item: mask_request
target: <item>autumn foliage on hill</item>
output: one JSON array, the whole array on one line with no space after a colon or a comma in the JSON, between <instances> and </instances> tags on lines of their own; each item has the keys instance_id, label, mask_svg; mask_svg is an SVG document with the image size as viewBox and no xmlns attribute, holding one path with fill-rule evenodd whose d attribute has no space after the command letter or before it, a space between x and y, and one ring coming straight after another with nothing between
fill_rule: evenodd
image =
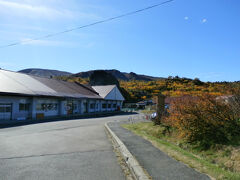
<instances>
[{"instance_id":1,"label":"autumn foliage on hill","mask_svg":"<svg viewBox=\"0 0 240 180\"><path fill-rule=\"evenodd\" d=\"M207 93L218 96L223 95L232 94L232 89L240 89L236 87L232 88L232 86L240 85L240 82L217 82L213 83L209 82L202 82L197 78L193 79L185 78L181 78L177 76L175 77L170 77L166 79L157 80L153 81L141 81L137 80L129 81L120 81L120 86L124 91L126 102L136 102L147 99L151 99L155 96L159 94L160 92L167 96L173 97L177 97L187 95L197 96L203 94ZM90 84L90 78L83 78L72 76L67 76L65 77L54 77L57 79L72 82L76 82L84 84Z\"/></svg>"},{"instance_id":2,"label":"autumn foliage on hill","mask_svg":"<svg viewBox=\"0 0 240 180\"><path fill-rule=\"evenodd\" d=\"M168 77L170 78L164 80L150 81L120 81L120 86L127 90L131 96L131 100L138 101L146 99L150 99L155 96L162 92L162 94L167 95L165 96L175 97L187 95L191 95L196 96L207 93L218 96L226 94L229 87L232 83L222 82L218 82L214 83L208 82L206 83L202 82L198 79L197 78L193 80L192 79L175 77Z\"/></svg>"},{"instance_id":3,"label":"autumn foliage on hill","mask_svg":"<svg viewBox=\"0 0 240 180\"><path fill-rule=\"evenodd\" d=\"M169 125L177 129L180 137L185 139L191 143L197 143L204 148L208 148L215 144L226 144L232 142L234 138L239 137L240 133L240 115L239 102L237 97L215 98L217 97L213 95L205 94L200 96L194 97L190 96L186 96L179 98L175 98L170 107L169 112L169 116L165 120Z\"/></svg>"}]
</instances>

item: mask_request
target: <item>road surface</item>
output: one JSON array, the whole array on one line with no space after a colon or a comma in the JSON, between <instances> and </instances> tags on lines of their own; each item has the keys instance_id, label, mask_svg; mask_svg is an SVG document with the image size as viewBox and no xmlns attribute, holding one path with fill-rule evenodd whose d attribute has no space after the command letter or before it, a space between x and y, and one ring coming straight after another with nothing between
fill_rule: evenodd
<instances>
[{"instance_id":1,"label":"road surface","mask_svg":"<svg viewBox=\"0 0 240 180\"><path fill-rule=\"evenodd\" d=\"M0 172L1 180L44 180L48 179L55 180L93 180L97 179L102 180L123 180L125 177L119 165L111 144L104 130L104 123L109 121L120 120L127 120L129 116L123 115L121 116L116 116L100 118L94 118L74 120L52 122L0 129Z\"/></svg>"}]
</instances>

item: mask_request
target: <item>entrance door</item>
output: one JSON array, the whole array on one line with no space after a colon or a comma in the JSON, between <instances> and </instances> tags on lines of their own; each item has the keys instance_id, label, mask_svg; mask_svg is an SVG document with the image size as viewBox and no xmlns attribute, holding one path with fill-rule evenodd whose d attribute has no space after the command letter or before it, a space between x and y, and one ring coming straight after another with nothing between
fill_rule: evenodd
<instances>
[{"instance_id":1,"label":"entrance door","mask_svg":"<svg viewBox=\"0 0 240 180\"><path fill-rule=\"evenodd\" d=\"M10 104L0 104L0 120L11 120L12 118L12 105Z\"/></svg>"},{"instance_id":2,"label":"entrance door","mask_svg":"<svg viewBox=\"0 0 240 180\"><path fill-rule=\"evenodd\" d=\"M88 103L86 101L84 104L84 113L88 113Z\"/></svg>"}]
</instances>

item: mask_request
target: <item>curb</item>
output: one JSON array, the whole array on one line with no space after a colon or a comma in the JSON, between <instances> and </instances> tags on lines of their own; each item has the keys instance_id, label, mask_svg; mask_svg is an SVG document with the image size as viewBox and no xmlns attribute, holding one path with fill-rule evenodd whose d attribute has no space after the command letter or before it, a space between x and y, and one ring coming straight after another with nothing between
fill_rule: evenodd
<instances>
[{"instance_id":1,"label":"curb","mask_svg":"<svg viewBox=\"0 0 240 180\"><path fill-rule=\"evenodd\" d=\"M122 141L118 138L114 132L109 128L108 123L105 123L105 129L109 135L110 135L113 140L114 145L115 144L119 151L121 155L125 161L128 166L129 169L135 179L136 180L151 180L147 174L146 174L144 170L140 165L136 159L134 157L129 151Z\"/></svg>"}]
</instances>

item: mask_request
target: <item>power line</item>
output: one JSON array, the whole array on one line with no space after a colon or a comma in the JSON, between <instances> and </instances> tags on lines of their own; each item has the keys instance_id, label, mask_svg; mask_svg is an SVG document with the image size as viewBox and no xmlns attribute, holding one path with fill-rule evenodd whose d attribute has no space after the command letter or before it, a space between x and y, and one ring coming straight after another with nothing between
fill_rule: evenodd
<instances>
[{"instance_id":1,"label":"power line","mask_svg":"<svg viewBox=\"0 0 240 180\"><path fill-rule=\"evenodd\" d=\"M133 11L117 16L109 18L99 21L85 25L73 28L58 32L50 34L49 34L42 36L27 40L17 42L2 46L0 46L0 48L4 48L13 46L20 45L24 43L26 43L39 40L48 38L62 34L66 33L80 29L86 28L92 26L99 24L105 23L111 21L122 18L128 16L136 14L150 9L155 8L157 7L171 2L175 0L168 0L163 2L150 6L137 10Z\"/></svg>"}]
</instances>

